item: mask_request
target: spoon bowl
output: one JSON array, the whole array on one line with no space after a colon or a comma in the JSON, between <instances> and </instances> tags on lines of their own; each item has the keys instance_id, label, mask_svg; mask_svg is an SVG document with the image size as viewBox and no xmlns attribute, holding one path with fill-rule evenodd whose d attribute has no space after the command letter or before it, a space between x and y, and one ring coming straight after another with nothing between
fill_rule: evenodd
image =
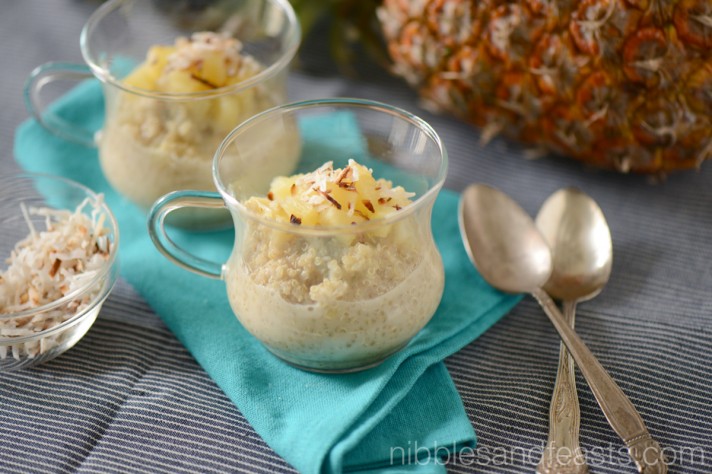
<instances>
[{"instance_id":1,"label":"spoon bowl","mask_svg":"<svg viewBox=\"0 0 712 474\"><path fill-rule=\"evenodd\" d=\"M552 270L552 260L551 253L544 238L532 223L530 216L505 194L494 188L484 185L469 186L463 194L460 203L459 221L463 240L470 243L465 247L470 258L484 278L494 287L509 293L529 293L542 286L549 280Z\"/></svg>"},{"instance_id":2,"label":"spoon bowl","mask_svg":"<svg viewBox=\"0 0 712 474\"><path fill-rule=\"evenodd\" d=\"M564 301L583 301L592 298L598 294L609 280L612 266L612 241L610 231L603 212L594 200L578 189L572 188L565 188L554 193L545 201L536 218L536 225L551 249L552 263L552 272L549 279L544 286L544 290L554 298Z\"/></svg>"}]
</instances>

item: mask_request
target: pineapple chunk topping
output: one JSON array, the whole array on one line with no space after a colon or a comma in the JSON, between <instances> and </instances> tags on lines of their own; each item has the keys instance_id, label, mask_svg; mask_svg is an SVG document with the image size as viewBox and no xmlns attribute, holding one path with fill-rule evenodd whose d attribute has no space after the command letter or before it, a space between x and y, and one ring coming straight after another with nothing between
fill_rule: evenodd
<instances>
[{"instance_id":1,"label":"pineapple chunk topping","mask_svg":"<svg viewBox=\"0 0 712 474\"><path fill-rule=\"evenodd\" d=\"M227 35L210 32L199 32L193 34L190 38L178 37L174 45L155 45L149 49L146 61L133 70L123 81L127 85L147 90L172 93L188 93L205 91L237 84L259 73L264 68L252 57L241 53L242 45L238 40Z\"/></svg>"},{"instance_id":2,"label":"pineapple chunk topping","mask_svg":"<svg viewBox=\"0 0 712 474\"><path fill-rule=\"evenodd\" d=\"M401 186L394 187L390 181L383 179L374 179L372 170L350 159L348 165L342 169L333 169L333 162L329 161L313 172L285 177L277 177L273 179L267 197L252 197L245 202L245 206L256 213L281 222L289 222L296 225L321 226L334 226L354 224L384 217L397 211L408 205L415 194L404 190Z\"/></svg>"}]
</instances>

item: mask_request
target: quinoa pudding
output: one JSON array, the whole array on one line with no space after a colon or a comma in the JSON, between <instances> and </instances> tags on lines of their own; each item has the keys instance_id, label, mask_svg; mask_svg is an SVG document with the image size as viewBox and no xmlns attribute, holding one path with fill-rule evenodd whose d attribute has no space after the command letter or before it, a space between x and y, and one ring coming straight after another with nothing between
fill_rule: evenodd
<instances>
[{"instance_id":1,"label":"quinoa pudding","mask_svg":"<svg viewBox=\"0 0 712 474\"><path fill-rule=\"evenodd\" d=\"M236 248L226 266L224 276L231 305L243 326L278 356L295 365L313 369L338 370L360 369L376 364L405 345L433 316L442 296L444 281L442 260L432 239L429 219L420 212L430 213L429 207L409 212L412 194L384 179L375 179L370 169L350 160L347 166L336 170L330 161L312 173L275 178L266 197L252 197L244 202L244 207L259 219L249 219L236 230ZM284 226L292 226L300 232L291 232ZM341 229L333 232L319 232L325 229Z\"/></svg>"},{"instance_id":2,"label":"quinoa pudding","mask_svg":"<svg viewBox=\"0 0 712 474\"><path fill-rule=\"evenodd\" d=\"M150 48L145 61L137 67L121 82L139 93L119 91L107 95L107 122L98 137L101 165L107 179L115 189L143 208L149 208L157 198L169 192L180 189L215 190L211 174L211 160L221 141L235 126L256 113L283 102L286 92L282 79L278 77L244 88L238 86L263 72L264 67L250 55L243 53L241 43L233 37L210 32L194 33L190 38L178 38L174 45L157 45Z\"/></svg>"}]
</instances>

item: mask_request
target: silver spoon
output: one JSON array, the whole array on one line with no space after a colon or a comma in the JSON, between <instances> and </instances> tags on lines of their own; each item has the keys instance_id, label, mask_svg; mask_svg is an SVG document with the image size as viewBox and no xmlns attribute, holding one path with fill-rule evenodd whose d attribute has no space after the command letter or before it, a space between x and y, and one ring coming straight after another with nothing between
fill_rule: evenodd
<instances>
[{"instance_id":1,"label":"silver spoon","mask_svg":"<svg viewBox=\"0 0 712 474\"><path fill-rule=\"evenodd\" d=\"M459 222L462 235L468 254L483 278L493 286L503 291L515 293L530 293L541 305L582 373L612 428L623 440L640 473L650 474L667 473L667 466L660 446L651 436L634 406L575 332L566 322L553 300L542 288L552 274L552 256L546 241L528 214L504 193L485 185L472 185L465 190L460 203Z\"/></svg>"},{"instance_id":2,"label":"silver spoon","mask_svg":"<svg viewBox=\"0 0 712 474\"><path fill-rule=\"evenodd\" d=\"M609 228L602 211L595 201L579 190L572 188L565 188L554 193L545 201L536 218L536 225L549 245L552 255L552 273L543 288L551 296L562 301L564 319L573 329L575 318L576 303L592 298L600 292L609 279L612 265L612 242ZM573 360L562 342L560 349L558 370L550 407L548 443L536 470L538 474L582 474L588 471L579 443L580 412L576 386Z\"/></svg>"}]
</instances>

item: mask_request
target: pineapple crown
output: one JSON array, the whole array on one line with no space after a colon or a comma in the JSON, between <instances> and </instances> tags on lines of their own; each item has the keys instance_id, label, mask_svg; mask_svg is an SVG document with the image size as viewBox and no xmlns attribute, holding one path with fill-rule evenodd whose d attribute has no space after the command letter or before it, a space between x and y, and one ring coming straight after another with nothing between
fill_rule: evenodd
<instances>
[{"instance_id":1,"label":"pineapple crown","mask_svg":"<svg viewBox=\"0 0 712 474\"><path fill-rule=\"evenodd\" d=\"M298 16L305 37L313 30L323 22L329 21L328 28L328 36L330 52L341 72L350 75L355 73L353 66L354 61L359 53L363 51L372 59L379 64L387 68L390 63L376 12L382 0L289 0Z\"/></svg>"}]
</instances>

